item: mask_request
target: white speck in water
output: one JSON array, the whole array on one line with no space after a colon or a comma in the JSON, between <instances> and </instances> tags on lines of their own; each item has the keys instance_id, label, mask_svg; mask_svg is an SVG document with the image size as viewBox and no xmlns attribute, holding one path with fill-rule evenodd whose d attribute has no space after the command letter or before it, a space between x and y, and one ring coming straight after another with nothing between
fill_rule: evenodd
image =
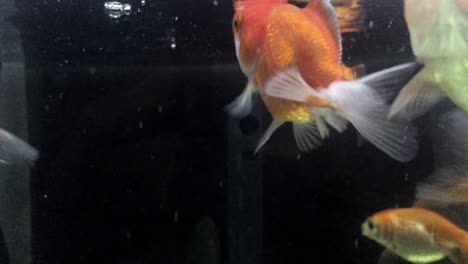
<instances>
[{"instance_id":1,"label":"white speck in water","mask_svg":"<svg viewBox=\"0 0 468 264\"><path fill-rule=\"evenodd\" d=\"M60 92L58 98L59 96L60 101L63 97L63 92Z\"/></svg>"},{"instance_id":2,"label":"white speck in water","mask_svg":"<svg viewBox=\"0 0 468 264\"><path fill-rule=\"evenodd\" d=\"M51 108L47 105L45 105L44 108L44 110L48 112L50 109Z\"/></svg>"},{"instance_id":3,"label":"white speck in water","mask_svg":"<svg viewBox=\"0 0 468 264\"><path fill-rule=\"evenodd\" d=\"M158 111L160 114L163 110L161 105L159 105L158 107Z\"/></svg>"},{"instance_id":4,"label":"white speck in water","mask_svg":"<svg viewBox=\"0 0 468 264\"><path fill-rule=\"evenodd\" d=\"M175 16L174 19L176 21L178 21L179 17L178 19L178 16Z\"/></svg>"},{"instance_id":5,"label":"white speck in water","mask_svg":"<svg viewBox=\"0 0 468 264\"><path fill-rule=\"evenodd\" d=\"M297 161L298 160L302 158L302 157L300 153L296 156Z\"/></svg>"},{"instance_id":6,"label":"white speck in water","mask_svg":"<svg viewBox=\"0 0 468 264\"><path fill-rule=\"evenodd\" d=\"M213 3L214 6L218 6L218 1L216 0L214 0Z\"/></svg>"},{"instance_id":7,"label":"white speck in water","mask_svg":"<svg viewBox=\"0 0 468 264\"><path fill-rule=\"evenodd\" d=\"M139 121L138 126L141 130L144 126L142 121Z\"/></svg>"},{"instance_id":8,"label":"white speck in water","mask_svg":"<svg viewBox=\"0 0 468 264\"><path fill-rule=\"evenodd\" d=\"M405 177L404 180L407 181L408 179L408 173L405 173Z\"/></svg>"},{"instance_id":9,"label":"white speck in water","mask_svg":"<svg viewBox=\"0 0 468 264\"><path fill-rule=\"evenodd\" d=\"M179 220L179 212L176 210L174 213L174 221L176 224Z\"/></svg>"},{"instance_id":10,"label":"white speck in water","mask_svg":"<svg viewBox=\"0 0 468 264\"><path fill-rule=\"evenodd\" d=\"M94 67L90 67L88 70L88 72L92 75L94 75L96 72L96 68Z\"/></svg>"},{"instance_id":11,"label":"white speck in water","mask_svg":"<svg viewBox=\"0 0 468 264\"><path fill-rule=\"evenodd\" d=\"M389 28L392 26L393 20L394 19L390 20L388 27Z\"/></svg>"},{"instance_id":12,"label":"white speck in water","mask_svg":"<svg viewBox=\"0 0 468 264\"><path fill-rule=\"evenodd\" d=\"M369 29L372 29L374 25L374 21L370 21L369 24Z\"/></svg>"},{"instance_id":13,"label":"white speck in water","mask_svg":"<svg viewBox=\"0 0 468 264\"><path fill-rule=\"evenodd\" d=\"M84 47L82 50L83 53L87 51L86 50Z\"/></svg>"},{"instance_id":14,"label":"white speck in water","mask_svg":"<svg viewBox=\"0 0 468 264\"><path fill-rule=\"evenodd\" d=\"M144 6L146 5L146 0L141 0L141 5Z\"/></svg>"},{"instance_id":15,"label":"white speck in water","mask_svg":"<svg viewBox=\"0 0 468 264\"><path fill-rule=\"evenodd\" d=\"M142 110L140 106L139 108L138 106L137 111L141 112Z\"/></svg>"},{"instance_id":16,"label":"white speck in water","mask_svg":"<svg viewBox=\"0 0 468 264\"><path fill-rule=\"evenodd\" d=\"M127 231L125 234L126 239L129 240L130 240L132 235L130 231Z\"/></svg>"},{"instance_id":17,"label":"white speck in water","mask_svg":"<svg viewBox=\"0 0 468 264\"><path fill-rule=\"evenodd\" d=\"M47 193L46 195L45 193L43 196L44 199L47 199L48 197Z\"/></svg>"},{"instance_id":18,"label":"white speck in water","mask_svg":"<svg viewBox=\"0 0 468 264\"><path fill-rule=\"evenodd\" d=\"M64 61L66 65L67 64L70 62L67 60Z\"/></svg>"},{"instance_id":19,"label":"white speck in water","mask_svg":"<svg viewBox=\"0 0 468 264\"><path fill-rule=\"evenodd\" d=\"M176 49L176 43L174 42L173 43L172 42L170 46L173 50Z\"/></svg>"},{"instance_id":20,"label":"white speck in water","mask_svg":"<svg viewBox=\"0 0 468 264\"><path fill-rule=\"evenodd\" d=\"M360 247L359 246L359 240L356 238L354 242L355 249L356 248Z\"/></svg>"}]
</instances>

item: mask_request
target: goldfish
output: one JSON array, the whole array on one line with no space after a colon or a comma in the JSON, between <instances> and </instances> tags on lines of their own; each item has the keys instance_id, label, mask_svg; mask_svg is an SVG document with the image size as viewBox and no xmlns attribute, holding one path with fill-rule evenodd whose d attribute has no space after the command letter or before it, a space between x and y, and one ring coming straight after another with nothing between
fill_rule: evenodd
<instances>
[{"instance_id":1,"label":"goldfish","mask_svg":"<svg viewBox=\"0 0 468 264\"><path fill-rule=\"evenodd\" d=\"M20 138L3 129L0 128L0 163L5 165L12 164L24 164L33 165L39 157L39 151L35 148Z\"/></svg>"},{"instance_id":2,"label":"goldfish","mask_svg":"<svg viewBox=\"0 0 468 264\"><path fill-rule=\"evenodd\" d=\"M428 135L431 142L434 155L434 169L428 177L417 184L416 189L415 201L412 207L419 208L423 208L434 212L442 216L451 222L462 228L468 228L468 136L468 114L463 110L455 106L448 104L450 108L437 109L431 112L427 122L431 129L427 129ZM385 264L395 264L400 263L397 254L389 247L380 256L378 263ZM411 247L407 250L416 250Z\"/></svg>"},{"instance_id":3,"label":"goldfish","mask_svg":"<svg viewBox=\"0 0 468 264\"><path fill-rule=\"evenodd\" d=\"M370 238L406 260L413 263L430 263L449 257L454 263L459 264L468 263L468 233L444 217L432 211L421 208L402 208L400 209L390 209L379 212L368 218L362 225L362 234L366 237Z\"/></svg>"},{"instance_id":4,"label":"goldfish","mask_svg":"<svg viewBox=\"0 0 468 264\"><path fill-rule=\"evenodd\" d=\"M425 66L400 92L390 110L389 117L402 116L412 119L424 114L429 109L447 97L459 107L468 112L468 0L404 0L404 16L410 35L411 46L417 61Z\"/></svg>"},{"instance_id":5,"label":"goldfish","mask_svg":"<svg viewBox=\"0 0 468 264\"><path fill-rule=\"evenodd\" d=\"M264 145L275 131L286 122L292 122L295 139L300 151L310 151L321 145L322 140L330 136L329 126L340 132L346 130L349 121L368 141L398 161L407 161L414 157L418 149L415 129L407 123L387 119L389 107L377 90L395 82L403 75L414 69L414 63L408 63L368 75L358 79L358 70L345 66L341 59L342 50L339 24L334 7L328 0L312 0L302 9L283 0L246 0L234 2L235 13L232 24L236 54L241 69L248 79L246 87L241 95L227 107L231 114L238 117L246 115L251 111L252 95L258 93L273 117L273 121L257 145L256 152Z\"/></svg>"}]
</instances>

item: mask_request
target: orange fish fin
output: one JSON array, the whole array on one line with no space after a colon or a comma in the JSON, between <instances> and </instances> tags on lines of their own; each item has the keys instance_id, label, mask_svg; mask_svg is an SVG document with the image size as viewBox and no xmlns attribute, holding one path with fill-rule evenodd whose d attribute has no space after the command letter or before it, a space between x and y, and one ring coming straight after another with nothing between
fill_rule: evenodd
<instances>
[{"instance_id":1,"label":"orange fish fin","mask_svg":"<svg viewBox=\"0 0 468 264\"><path fill-rule=\"evenodd\" d=\"M335 41L340 49L340 55L341 53L341 34L339 25L339 21L336 14L334 6L330 2L329 0L311 0L304 9L304 13L310 17L311 19L315 20L319 17L325 17L328 25L326 25L332 32Z\"/></svg>"},{"instance_id":2,"label":"orange fish fin","mask_svg":"<svg viewBox=\"0 0 468 264\"><path fill-rule=\"evenodd\" d=\"M336 10L337 18L339 22L339 28L342 33L346 33L359 32L364 30L364 25L365 11L364 4L365 0L336 0L331 2L336 6Z\"/></svg>"}]
</instances>

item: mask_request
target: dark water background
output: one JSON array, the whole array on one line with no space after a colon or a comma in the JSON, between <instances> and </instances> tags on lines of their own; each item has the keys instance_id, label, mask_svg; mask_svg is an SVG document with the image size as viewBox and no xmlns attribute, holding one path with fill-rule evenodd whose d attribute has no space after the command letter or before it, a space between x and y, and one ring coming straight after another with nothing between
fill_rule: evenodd
<instances>
[{"instance_id":1,"label":"dark water background","mask_svg":"<svg viewBox=\"0 0 468 264\"><path fill-rule=\"evenodd\" d=\"M416 182L427 175L431 168L429 143L423 144L421 154L409 164L398 163L369 144L357 147L356 132L351 129L340 135L336 133L317 151L297 157L290 126L285 126L274 135L263 152L253 158L246 153L242 156L258 173L246 173L234 163L230 127L239 125L246 136L257 134L263 123L253 117L240 121L230 121L222 108L241 92L246 80L237 66L231 32L232 0L218 0L217 5L211 0L147 0L145 7L138 1L125 1L133 6L133 14L112 20L104 11L104 0L16 0L18 12L13 19L21 31L24 47L30 118L31 142L41 150L42 157L32 175L33 263L57 264L62 263L187 263L187 254L194 227L206 217L212 218L217 227L223 263L303 263L375 263L381 247L360 237L360 224L370 213L390 207L411 205ZM366 25L373 24L365 33L344 36L344 62L350 65L364 63L370 72L411 60L412 54L403 18L401 1L369 0ZM237 249L229 230L245 232L245 241L255 242L249 247ZM236 198L230 197L244 187L251 194L243 198L247 211L234 210ZM244 181L229 180L229 177L243 177ZM251 181L258 183L256 187L249 186ZM177 45L172 49L173 37Z\"/></svg>"}]
</instances>

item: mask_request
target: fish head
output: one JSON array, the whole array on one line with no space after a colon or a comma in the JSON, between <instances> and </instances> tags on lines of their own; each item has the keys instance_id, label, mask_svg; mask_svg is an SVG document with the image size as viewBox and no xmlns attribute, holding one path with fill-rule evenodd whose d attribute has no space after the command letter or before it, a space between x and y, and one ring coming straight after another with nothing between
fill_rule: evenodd
<instances>
[{"instance_id":1,"label":"fish head","mask_svg":"<svg viewBox=\"0 0 468 264\"><path fill-rule=\"evenodd\" d=\"M284 0L238 0L234 2L234 7L235 13L232 22L232 28L234 40L237 59L244 74L248 77L252 77L255 73L256 68L258 61L262 54L263 43L266 37L266 32L268 25L268 17L271 11L278 5L288 3Z\"/></svg>"},{"instance_id":2,"label":"fish head","mask_svg":"<svg viewBox=\"0 0 468 264\"><path fill-rule=\"evenodd\" d=\"M375 214L367 219L361 226L362 235L379 243L384 246L388 247L391 243L393 228L392 226L395 220L391 210L387 210L382 212Z\"/></svg>"}]
</instances>

